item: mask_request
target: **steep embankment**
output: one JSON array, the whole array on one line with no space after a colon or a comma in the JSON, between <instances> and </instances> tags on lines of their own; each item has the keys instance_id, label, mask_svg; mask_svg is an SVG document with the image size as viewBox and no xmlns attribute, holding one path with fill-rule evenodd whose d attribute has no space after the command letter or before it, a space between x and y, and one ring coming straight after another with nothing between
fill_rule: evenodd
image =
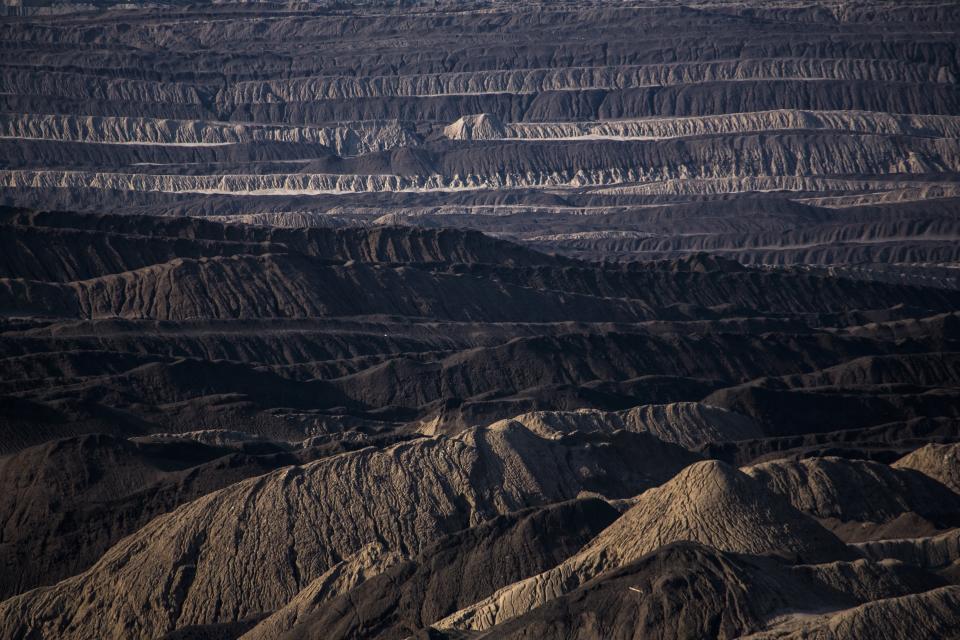
<instances>
[{"instance_id":1,"label":"steep embankment","mask_svg":"<svg viewBox=\"0 0 960 640\"><path fill-rule=\"evenodd\" d=\"M911 470L897 469L875 462L825 457L774 461L746 468L745 472L761 482L770 490L787 498L795 508L819 519L846 540L864 540L876 537L900 537L905 534L919 534L939 527L956 526L960 520L960 496L929 477Z\"/></svg>"},{"instance_id":2,"label":"steep embankment","mask_svg":"<svg viewBox=\"0 0 960 640\"><path fill-rule=\"evenodd\" d=\"M586 499L499 517L443 539L409 562L399 563L339 594L309 586L288 604L244 636L244 640L266 640L274 638L308 636L320 633L332 638L375 636L382 638L402 638L514 581L550 568L570 556L619 516L619 512L602 501Z\"/></svg>"},{"instance_id":3,"label":"steep embankment","mask_svg":"<svg viewBox=\"0 0 960 640\"><path fill-rule=\"evenodd\" d=\"M636 432L648 432L665 441L674 443L692 449L710 442L748 439L760 436L763 432L758 425L743 416L698 403L675 403L663 405L644 405L620 412L604 412L593 410L582 410L574 412L537 412L520 415L510 419L520 423L532 431L546 437L557 437L573 431L594 431L609 432L621 429Z\"/></svg>"},{"instance_id":4,"label":"steep embankment","mask_svg":"<svg viewBox=\"0 0 960 640\"><path fill-rule=\"evenodd\" d=\"M740 472L719 462L703 462L692 465L661 487L645 492L621 518L577 554L554 569L512 585L438 623L442 628L485 629L531 610L582 585L605 572L619 568L664 545L685 540L699 542L721 550L744 553L785 553L811 562L849 557L850 553L841 542L811 519L795 510L788 502Z\"/></svg>"},{"instance_id":5,"label":"steep embankment","mask_svg":"<svg viewBox=\"0 0 960 640\"><path fill-rule=\"evenodd\" d=\"M770 619L787 610L817 611L844 608L869 599L898 597L911 592L942 587L943 581L903 566L866 563L862 561L790 568L766 558L726 553L694 543L682 542L665 546L621 568L606 573L569 593L555 598L535 610L476 635L482 638L558 638L577 637L632 638L638 628L652 638L702 637L735 638L766 627ZM941 608L927 629L941 629L956 618ZM862 635L841 637L871 637L888 629L881 621L874 620L862 629ZM441 637L456 638L457 632L430 632ZM898 621L896 629L914 628L908 622ZM938 590L930 592L933 603L938 601ZM797 614L797 619L806 620L811 614ZM923 613L927 608L920 606L914 612Z\"/></svg>"},{"instance_id":6,"label":"steep embankment","mask_svg":"<svg viewBox=\"0 0 960 640\"><path fill-rule=\"evenodd\" d=\"M124 634L148 638L185 625L232 621L280 607L340 560L379 540L390 550L413 555L444 535L513 510L572 498L585 489L624 497L665 480L694 457L681 449L641 434L632 435L632 446L613 447L601 440L589 444L581 438L556 441L542 439L519 427L509 426L501 429L469 431L457 438L416 441L379 450L370 448L247 480L197 500L155 520L108 551L91 569L69 580L7 600L0 607L4 637L13 638L32 630L78 638ZM652 462L639 469L633 465L638 456Z\"/></svg>"},{"instance_id":7,"label":"steep embankment","mask_svg":"<svg viewBox=\"0 0 960 640\"><path fill-rule=\"evenodd\" d=\"M955 492L960 492L960 446L954 445L928 444L907 455L895 462L893 466L900 469L913 469L938 481Z\"/></svg>"}]
</instances>

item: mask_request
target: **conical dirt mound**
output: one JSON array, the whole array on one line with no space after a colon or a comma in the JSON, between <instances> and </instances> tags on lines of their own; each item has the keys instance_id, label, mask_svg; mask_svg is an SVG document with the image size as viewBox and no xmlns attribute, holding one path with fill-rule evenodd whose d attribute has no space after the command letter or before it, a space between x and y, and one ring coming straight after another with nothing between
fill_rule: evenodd
<instances>
[{"instance_id":1,"label":"conical dirt mound","mask_svg":"<svg viewBox=\"0 0 960 640\"><path fill-rule=\"evenodd\" d=\"M556 568L505 588L488 598L445 619L439 626L470 629L485 629L530 610L573 589L604 572L623 566L662 546L681 541L697 542L725 551L755 554L778 554L809 562L819 562L851 557L851 553L842 542L812 519L793 508L788 502L745 474L721 462L705 461L688 466L668 483L642 494L635 505L580 552Z\"/></svg>"}]
</instances>

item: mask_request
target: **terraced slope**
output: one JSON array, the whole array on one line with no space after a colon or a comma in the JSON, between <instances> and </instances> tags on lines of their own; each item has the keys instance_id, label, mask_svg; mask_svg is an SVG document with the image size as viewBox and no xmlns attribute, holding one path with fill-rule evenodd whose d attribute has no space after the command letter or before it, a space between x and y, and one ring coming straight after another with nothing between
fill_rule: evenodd
<instances>
[{"instance_id":1,"label":"terraced slope","mask_svg":"<svg viewBox=\"0 0 960 640\"><path fill-rule=\"evenodd\" d=\"M960 105L957 7L952 2L912 3L732 3L598 2L584 4L472 2L385 6L308 4L294 8L172 4L160 12L145 9L8 20L0 31L8 56L0 68L0 179L4 203L52 208L196 215L285 225L389 222L433 226L462 226L494 231L552 251L603 259L672 258L707 250L750 264L837 267L852 277L956 284L957 238Z\"/></svg>"},{"instance_id":2,"label":"terraced slope","mask_svg":"<svg viewBox=\"0 0 960 640\"><path fill-rule=\"evenodd\" d=\"M455 1L151 2L24 0L0 5L0 639L215 640L418 638L953 638L960 625L960 6L948 0Z\"/></svg>"}]
</instances>

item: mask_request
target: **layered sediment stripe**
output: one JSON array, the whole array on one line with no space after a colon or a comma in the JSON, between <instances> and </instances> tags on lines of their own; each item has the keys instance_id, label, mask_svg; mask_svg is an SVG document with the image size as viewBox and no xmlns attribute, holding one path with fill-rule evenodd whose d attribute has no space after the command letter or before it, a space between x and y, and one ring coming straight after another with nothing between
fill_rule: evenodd
<instances>
[{"instance_id":1,"label":"layered sediment stripe","mask_svg":"<svg viewBox=\"0 0 960 640\"><path fill-rule=\"evenodd\" d=\"M262 103L390 96L408 96L471 95L493 93L535 93L547 91L595 89L619 89L690 84L706 82L769 79L824 80L864 80L897 82L952 83L955 79L948 69L889 60L837 59L784 59L752 59L610 67L583 67L465 72L442 74L371 76L364 77L324 76L272 81L239 82L220 94L217 101L232 103Z\"/></svg>"},{"instance_id":2,"label":"layered sediment stripe","mask_svg":"<svg viewBox=\"0 0 960 640\"><path fill-rule=\"evenodd\" d=\"M609 90L682 85L722 81L790 79L795 80L836 80L952 84L957 80L949 69L940 66L881 59L773 58L619 66L596 66L478 71L403 75L362 76L318 76L264 81L260 80L232 82L222 89L202 81L176 82L104 77L86 73L8 68L0 72L0 94L91 99L124 102L201 105L214 101L222 105L248 104L384 97L419 97L500 93L528 94L549 91L604 89Z\"/></svg>"},{"instance_id":3,"label":"layered sediment stripe","mask_svg":"<svg viewBox=\"0 0 960 640\"><path fill-rule=\"evenodd\" d=\"M911 137L960 139L960 116L894 114L858 111L781 110L697 117L651 118L578 122L502 123L495 116L484 114L465 116L443 129L445 137L456 140L555 140L559 141L650 140L779 131L828 131ZM421 145L422 140L414 131L414 124L397 121L362 121L332 126L297 126L151 118L85 116L0 113L0 139L116 144L187 146L205 146L263 142L281 142L328 145L340 155L355 155Z\"/></svg>"},{"instance_id":4,"label":"layered sediment stripe","mask_svg":"<svg viewBox=\"0 0 960 640\"><path fill-rule=\"evenodd\" d=\"M200 105L211 96L210 90L202 85L194 83L149 81L124 78L105 78L100 76L58 71L33 71L7 68L0 71L0 93L18 95L77 99L82 98L123 102L182 104Z\"/></svg>"},{"instance_id":5,"label":"layered sediment stripe","mask_svg":"<svg viewBox=\"0 0 960 640\"><path fill-rule=\"evenodd\" d=\"M0 187L8 189L96 189L100 190L245 195L310 195L352 193L450 191L460 190L558 188L579 189L592 186L615 185L602 189L598 193L641 195L698 195L766 191L795 191L799 192L896 190L904 187L941 189L944 194L955 192L951 185L934 185L887 180L867 180L786 176L751 176L739 178L687 179L664 178L658 180L657 174L629 169L586 172L556 172L520 175L507 174L454 176L428 175L423 176L311 174L160 175L140 173L96 173L79 171L23 170L0 171Z\"/></svg>"},{"instance_id":6,"label":"layered sediment stripe","mask_svg":"<svg viewBox=\"0 0 960 640\"><path fill-rule=\"evenodd\" d=\"M172 119L29 114L9 114L0 114L0 139L33 140L103 144L158 145L169 146L208 146L263 142L281 142L305 144L319 144L330 147L339 155L348 156L418 145L420 141L407 124L394 121L350 123L342 126L307 126L267 125Z\"/></svg>"},{"instance_id":7,"label":"layered sediment stripe","mask_svg":"<svg viewBox=\"0 0 960 640\"><path fill-rule=\"evenodd\" d=\"M445 135L452 139L474 140L495 139L539 140L649 140L771 131L812 130L960 139L960 116L907 115L859 111L822 111L782 109L776 110L697 117L652 118L582 122L529 123L525 122L498 123L492 116L465 116L445 129Z\"/></svg>"}]
</instances>

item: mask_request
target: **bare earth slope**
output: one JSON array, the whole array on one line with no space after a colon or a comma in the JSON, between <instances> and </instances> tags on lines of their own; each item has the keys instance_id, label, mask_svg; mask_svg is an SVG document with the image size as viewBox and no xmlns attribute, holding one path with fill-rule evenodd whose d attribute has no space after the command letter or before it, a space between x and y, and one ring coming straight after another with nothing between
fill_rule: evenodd
<instances>
[{"instance_id":1,"label":"bare earth slope","mask_svg":"<svg viewBox=\"0 0 960 640\"><path fill-rule=\"evenodd\" d=\"M796 511L783 499L770 493L761 485L740 472L721 463L711 461L691 465L662 487L645 492L621 518L577 554L552 570L505 588L488 598L441 621L437 626L472 629L486 629L504 620L517 616L581 585L605 571L620 567L664 545L685 540L700 542L721 550L746 553L782 553L809 561L843 558L850 555L842 543L810 519Z\"/></svg>"},{"instance_id":2,"label":"bare earth slope","mask_svg":"<svg viewBox=\"0 0 960 640\"><path fill-rule=\"evenodd\" d=\"M392 567L334 599L304 598L302 592L289 604L245 635L244 640L262 640L285 637L311 637L321 633L330 638L365 637L402 638L516 580L549 568L563 560L616 519L619 512L597 499L586 499L503 516L443 539L412 560Z\"/></svg>"},{"instance_id":3,"label":"bare earth slope","mask_svg":"<svg viewBox=\"0 0 960 640\"><path fill-rule=\"evenodd\" d=\"M906 469L914 469L942 483L955 492L960 492L960 448L952 445L945 445L929 444L910 453L894 463L895 468Z\"/></svg>"},{"instance_id":4,"label":"bare earth slope","mask_svg":"<svg viewBox=\"0 0 960 640\"><path fill-rule=\"evenodd\" d=\"M0 639L441 638L923 638L956 637L960 556L960 4L951 0L588 0L580 2L453 0L247 2L12 0L0 8Z\"/></svg>"},{"instance_id":5,"label":"bare earth slope","mask_svg":"<svg viewBox=\"0 0 960 640\"><path fill-rule=\"evenodd\" d=\"M827 457L794 461L786 460L775 461L746 468L745 472L765 484L770 490L787 498L798 510L818 518L845 539L869 539L877 525L898 521L911 523L904 531L924 532L918 520L928 522L931 528L947 528L959 524L960 495L925 475L909 469L892 468L882 463ZM898 537L897 527L887 527L880 537Z\"/></svg>"},{"instance_id":6,"label":"bare earth slope","mask_svg":"<svg viewBox=\"0 0 960 640\"><path fill-rule=\"evenodd\" d=\"M580 587L528 613L474 636L482 638L557 638L580 637L633 638L640 631L645 637L667 639L696 637L737 638L763 627L780 612L806 608L817 610L846 607L865 598L883 598L936 587L943 582L898 566L870 565L862 561L790 568L768 558L722 552L692 542L678 542L661 548L618 569L610 571ZM952 592L935 590L928 596L937 614L928 622L929 632L946 630L957 617L950 611ZM891 618L859 620L860 634L884 633ZM928 605L925 592L913 610L920 615ZM432 637L459 637L452 633L430 631ZM902 620L895 623L900 629L912 628ZM857 608L837 615L856 616Z\"/></svg>"},{"instance_id":7,"label":"bare earth slope","mask_svg":"<svg viewBox=\"0 0 960 640\"><path fill-rule=\"evenodd\" d=\"M188 504L158 519L112 548L93 568L75 578L7 600L0 609L5 637L15 637L34 627L76 638L117 634L119 629L138 637L152 637L179 626L232 620L279 607L336 562L375 540L400 553L415 554L442 535L522 507L573 498L582 490L613 490L612 497L625 497L667 479L693 456L644 434L633 436L639 451L601 441L587 447L575 439L568 444L544 440L517 426L498 429L470 431L459 438L419 441L379 451L369 448L244 481ZM650 461L628 472L642 458Z\"/></svg>"}]
</instances>

